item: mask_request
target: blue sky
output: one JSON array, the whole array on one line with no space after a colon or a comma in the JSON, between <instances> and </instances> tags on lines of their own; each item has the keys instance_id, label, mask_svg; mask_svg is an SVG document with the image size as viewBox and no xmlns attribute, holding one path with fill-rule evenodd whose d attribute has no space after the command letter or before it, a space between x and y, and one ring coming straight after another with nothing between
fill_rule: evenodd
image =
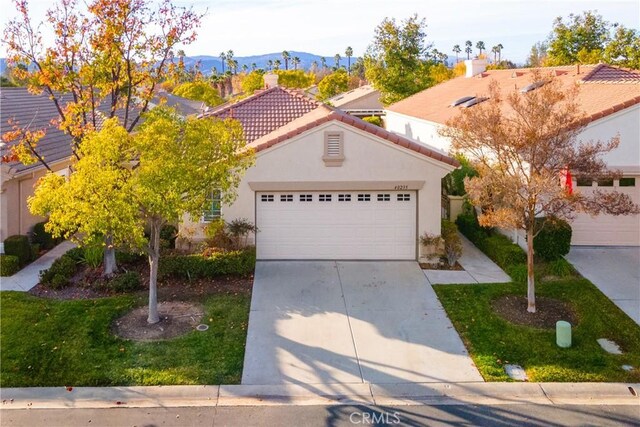
<instances>
[{"instance_id":1,"label":"blue sky","mask_svg":"<svg viewBox=\"0 0 640 427\"><path fill-rule=\"evenodd\" d=\"M330 57L337 53L343 55L346 46L353 46L355 56L361 55L372 40L374 28L386 17L405 18L416 12L427 21L427 38L438 49L453 57L451 49L454 44L464 44L464 40L483 40L488 48L500 42L504 47L503 56L518 63L524 62L530 47L548 35L555 17L588 10L596 10L611 22L618 22L629 27L640 28L640 0L618 1L520 0L447 0L443 1L383 0L175 0L176 4L193 6L198 11L207 12L197 42L185 48L187 55L217 55L222 51L233 49L237 57L288 50L304 51ZM52 1L32 0L30 4L34 20L41 20ZM1 19L3 25L12 15L4 13ZM0 55L5 56L3 46Z\"/></svg>"}]
</instances>

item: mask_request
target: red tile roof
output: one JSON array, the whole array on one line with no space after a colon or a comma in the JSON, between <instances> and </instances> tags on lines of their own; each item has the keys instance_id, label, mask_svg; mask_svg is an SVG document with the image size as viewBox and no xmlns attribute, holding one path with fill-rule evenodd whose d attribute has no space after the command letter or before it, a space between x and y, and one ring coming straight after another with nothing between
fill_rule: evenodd
<instances>
[{"instance_id":1,"label":"red tile roof","mask_svg":"<svg viewBox=\"0 0 640 427\"><path fill-rule=\"evenodd\" d=\"M317 108L319 104L300 92L285 89L281 87L274 87L255 94L234 104L226 105L202 115L206 117L231 118L237 119L242 124L246 141L249 143L285 125Z\"/></svg>"},{"instance_id":2,"label":"red tile roof","mask_svg":"<svg viewBox=\"0 0 640 427\"><path fill-rule=\"evenodd\" d=\"M250 144L257 152L262 151L330 121L338 121L346 124L428 157L455 167L459 167L459 162L443 153L401 136L390 132L378 126L371 124L332 107L323 104L320 108L312 111L287 125L271 133L266 135Z\"/></svg>"},{"instance_id":3,"label":"red tile roof","mask_svg":"<svg viewBox=\"0 0 640 427\"><path fill-rule=\"evenodd\" d=\"M602 64L599 65L581 65L579 75L577 66L552 67L540 69L543 73L550 72L567 88L576 83L580 84L580 90L576 100L587 116L587 123L640 103L640 70L626 70ZM499 85L505 98L507 94L521 89L531 83L533 69L519 69L515 70L490 70L471 78L459 77L442 83L418 93L388 107L387 110L433 122L444 124L459 113L460 107L450 107L452 102L465 96L487 96L490 82L495 80Z\"/></svg>"}]
</instances>

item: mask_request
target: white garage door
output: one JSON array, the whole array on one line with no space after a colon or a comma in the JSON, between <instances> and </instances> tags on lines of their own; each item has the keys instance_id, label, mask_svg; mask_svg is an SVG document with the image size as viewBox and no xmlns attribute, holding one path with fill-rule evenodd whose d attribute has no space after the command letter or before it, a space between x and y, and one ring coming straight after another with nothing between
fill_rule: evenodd
<instances>
[{"instance_id":1,"label":"white garage door","mask_svg":"<svg viewBox=\"0 0 640 427\"><path fill-rule=\"evenodd\" d=\"M339 192L260 192L256 194L258 235L256 243L258 259L374 259L412 260L416 258L416 237L417 204L415 191L394 192L390 191L360 191L354 192L343 191Z\"/></svg>"},{"instance_id":2,"label":"white garage door","mask_svg":"<svg viewBox=\"0 0 640 427\"><path fill-rule=\"evenodd\" d=\"M601 215L593 217L587 214L578 214L572 222L572 245L640 246L640 215L623 215L619 216ZM606 191L610 188L614 190L628 194L634 202L640 204L640 176L626 177L615 183L616 187L605 187L600 189ZM597 187L577 187L581 191L588 194Z\"/></svg>"}]
</instances>

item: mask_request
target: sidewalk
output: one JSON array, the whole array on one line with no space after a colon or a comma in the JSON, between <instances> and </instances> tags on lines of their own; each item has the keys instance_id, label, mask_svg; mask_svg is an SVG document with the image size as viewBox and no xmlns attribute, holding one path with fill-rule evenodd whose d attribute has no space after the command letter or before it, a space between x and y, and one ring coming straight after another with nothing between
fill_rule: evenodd
<instances>
[{"instance_id":1,"label":"sidewalk","mask_svg":"<svg viewBox=\"0 0 640 427\"><path fill-rule=\"evenodd\" d=\"M33 262L12 276L4 277L0 277L0 291L28 291L39 283L40 271L48 269L56 259L60 257L70 249L74 248L76 244L66 241L61 243Z\"/></svg>"},{"instance_id":2,"label":"sidewalk","mask_svg":"<svg viewBox=\"0 0 640 427\"><path fill-rule=\"evenodd\" d=\"M508 283L512 281L510 277L497 265L463 235L459 233L462 243L462 255L458 262L464 269L464 271L444 270L423 270L431 284L465 284L488 283Z\"/></svg>"},{"instance_id":3,"label":"sidewalk","mask_svg":"<svg viewBox=\"0 0 640 427\"><path fill-rule=\"evenodd\" d=\"M371 405L409 405L420 404L453 405L492 405L529 404L552 405L640 405L640 384L608 383L492 383L473 382L469 383L345 384L258 386L250 385L117 387L80 387L69 390L64 387L24 388L7 388L0 390L3 409L27 409L145 407L213 407L246 406L366 404Z\"/></svg>"}]
</instances>

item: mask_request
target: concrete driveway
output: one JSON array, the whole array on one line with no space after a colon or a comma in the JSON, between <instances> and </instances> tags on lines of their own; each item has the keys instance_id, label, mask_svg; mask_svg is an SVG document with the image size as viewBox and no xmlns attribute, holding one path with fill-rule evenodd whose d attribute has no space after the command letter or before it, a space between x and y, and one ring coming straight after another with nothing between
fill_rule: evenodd
<instances>
[{"instance_id":1,"label":"concrete driveway","mask_svg":"<svg viewBox=\"0 0 640 427\"><path fill-rule=\"evenodd\" d=\"M593 283L610 299L636 322L640 325L640 247L603 247L573 246L566 257L582 275Z\"/></svg>"},{"instance_id":2,"label":"concrete driveway","mask_svg":"<svg viewBox=\"0 0 640 427\"><path fill-rule=\"evenodd\" d=\"M483 381L423 273L416 262L286 262L270 261L257 263L256 267L242 382L246 384L279 384L383 383Z\"/></svg>"}]
</instances>

